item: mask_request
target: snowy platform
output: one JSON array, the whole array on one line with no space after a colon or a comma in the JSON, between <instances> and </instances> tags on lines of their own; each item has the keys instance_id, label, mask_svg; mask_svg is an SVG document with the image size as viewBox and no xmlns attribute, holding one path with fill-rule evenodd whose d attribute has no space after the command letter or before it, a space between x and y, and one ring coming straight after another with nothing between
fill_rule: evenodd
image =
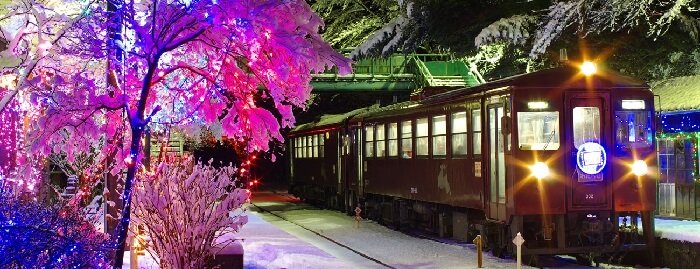
<instances>
[{"instance_id":1,"label":"snowy platform","mask_svg":"<svg viewBox=\"0 0 700 269\"><path fill-rule=\"evenodd\" d=\"M695 243L700 243L700 222L698 221L679 220L667 219L655 218L655 233L658 238L671 240L678 241L683 241Z\"/></svg>"},{"instance_id":2,"label":"snowy platform","mask_svg":"<svg viewBox=\"0 0 700 269\"><path fill-rule=\"evenodd\" d=\"M241 242L244 250L244 268L331 268L335 269L350 268L357 268L351 264L339 259L315 246L278 228L274 225L262 219L258 213L249 211L248 215L249 221L236 236L242 240ZM147 254L144 256L140 256L138 268L151 269L159 268L153 259ZM125 252L124 264L122 268L126 269L130 268L130 252Z\"/></svg>"},{"instance_id":3,"label":"snowy platform","mask_svg":"<svg viewBox=\"0 0 700 269\"><path fill-rule=\"evenodd\" d=\"M700 268L700 222L693 221L657 218L655 221L655 232L657 239L656 245L657 261L665 267L672 268Z\"/></svg>"},{"instance_id":4,"label":"snowy platform","mask_svg":"<svg viewBox=\"0 0 700 269\"><path fill-rule=\"evenodd\" d=\"M371 259L375 259L395 268L474 268L476 256L473 245L452 245L413 237L364 219L360 228L354 228L353 218L339 212L314 208L299 202L286 194L257 193L253 196L255 205L248 210L249 221L235 237L241 240L244 251L244 268L386 268ZM695 253L700 253L700 222L663 219L656 219L657 250L664 265L671 268L685 268L675 266L676 264L689 265L693 268L700 263ZM494 258L488 254L484 258L485 268L515 268L514 260ZM141 256L138 268L158 268L151 258ZM129 268L127 253L124 268ZM558 268L581 268L567 265ZM615 265L609 268L620 268Z\"/></svg>"},{"instance_id":5,"label":"snowy platform","mask_svg":"<svg viewBox=\"0 0 700 269\"><path fill-rule=\"evenodd\" d=\"M262 219L258 213L248 211L249 221L243 227L236 237L243 239L242 243L244 250L244 260L245 268L332 268L336 269L345 268L354 268L351 264L339 259L315 246L289 233Z\"/></svg>"}]
</instances>

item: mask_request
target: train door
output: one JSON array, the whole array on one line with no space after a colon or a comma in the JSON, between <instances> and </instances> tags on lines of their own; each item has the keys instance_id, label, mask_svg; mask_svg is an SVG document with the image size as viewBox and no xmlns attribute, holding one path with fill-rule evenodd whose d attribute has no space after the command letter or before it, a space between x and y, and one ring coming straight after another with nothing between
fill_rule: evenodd
<instances>
[{"instance_id":1,"label":"train door","mask_svg":"<svg viewBox=\"0 0 700 269\"><path fill-rule=\"evenodd\" d=\"M488 105L486 114L488 137L487 155L488 161L488 188L487 216L492 219L506 220L506 178L504 136L502 133L502 119L505 112L502 104Z\"/></svg>"},{"instance_id":2,"label":"train door","mask_svg":"<svg viewBox=\"0 0 700 269\"><path fill-rule=\"evenodd\" d=\"M572 93L567 95L567 119L568 123L565 131L566 143L566 148L569 153L567 169L571 181L570 183L568 204L569 210L586 209L611 209L610 178L608 169L606 169L608 157L606 151L611 143L611 134L610 123L606 121L610 118L608 106L609 94Z\"/></svg>"},{"instance_id":3,"label":"train door","mask_svg":"<svg viewBox=\"0 0 700 269\"><path fill-rule=\"evenodd\" d=\"M361 161L361 151L360 153L362 143L358 141L361 129L353 127L349 127L345 136L344 143L346 147L345 165L343 170L345 179L345 201L346 209L349 213L354 208L357 202L357 198L360 183L361 175L360 165Z\"/></svg>"}]
</instances>

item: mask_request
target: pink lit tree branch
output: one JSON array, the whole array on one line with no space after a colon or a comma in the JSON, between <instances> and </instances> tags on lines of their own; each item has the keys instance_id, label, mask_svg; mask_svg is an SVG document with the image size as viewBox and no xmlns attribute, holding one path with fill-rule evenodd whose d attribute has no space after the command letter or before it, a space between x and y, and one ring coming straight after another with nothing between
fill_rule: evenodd
<instances>
[{"instance_id":1,"label":"pink lit tree branch","mask_svg":"<svg viewBox=\"0 0 700 269\"><path fill-rule=\"evenodd\" d=\"M267 151L272 140L283 141L278 129L294 125L293 106L303 107L310 94L310 74L336 66L342 74L350 71L349 61L324 42L318 32L323 23L303 0L279 0L147 1L112 2L115 8L109 11L99 8L91 11L91 15L78 23L79 28L67 38L75 45L65 50L83 51L96 59L105 55L110 66L119 66L120 70L107 81L91 72L95 67L87 66L69 80L62 79L43 91L36 90L35 101L42 106L43 114L33 135L33 148L36 152L49 153L59 151L69 156L109 140L99 157L113 156L128 170L122 197L124 206L117 230L117 251L115 267L120 267L130 218L132 185L143 154L142 136L147 128L165 124L190 125L220 124L224 136L247 142L249 151ZM123 23L120 39L108 40L115 21ZM123 51L123 59L110 54L107 43ZM262 99L275 105L272 111L259 106L255 100ZM105 61L96 61L95 66L104 66Z\"/></svg>"},{"instance_id":2,"label":"pink lit tree branch","mask_svg":"<svg viewBox=\"0 0 700 269\"><path fill-rule=\"evenodd\" d=\"M53 46L60 46L77 23L84 18L85 11L93 2L66 1L58 2L62 5L54 5L34 0L20 0L3 7L8 12L0 16L0 24L2 25L1 38L7 42L4 50L0 51L0 75L14 75L16 80L15 88L0 89L0 93L5 92L0 97L0 112L4 111L10 102L21 91L31 87L33 77L38 77L37 70L55 67L62 61L64 56Z\"/></svg>"}]
</instances>

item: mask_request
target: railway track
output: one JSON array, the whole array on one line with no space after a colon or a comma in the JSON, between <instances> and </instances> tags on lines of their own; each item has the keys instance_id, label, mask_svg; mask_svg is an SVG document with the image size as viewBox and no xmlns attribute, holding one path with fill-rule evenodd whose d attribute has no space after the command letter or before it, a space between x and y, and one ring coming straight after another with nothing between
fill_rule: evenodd
<instances>
[{"instance_id":1,"label":"railway track","mask_svg":"<svg viewBox=\"0 0 700 269\"><path fill-rule=\"evenodd\" d=\"M256 208L260 211L268 214L299 227L316 235L330 242L355 253L366 259L370 260L378 264L387 268L396 268L389 265L368 255L349 246L333 239L305 226L293 221L270 210L265 209L264 207L260 206L253 202L251 202L251 205Z\"/></svg>"},{"instance_id":2,"label":"railway track","mask_svg":"<svg viewBox=\"0 0 700 269\"><path fill-rule=\"evenodd\" d=\"M281 212L288 211L281 208L271 208L274 206L266 206L261 202L257 202L253 201L250 205L258 211L293 225L311 233L333 244L350 251L376 264L381 267L388 268L396 268L389 264L396 264L393 262L387 262L371 256L367 252L351 246L322 233L303 224L284 216ZM418 238L431 241L442 244L456 246L462 248L473 250L473 245L449 239L437 237L414 230L406 229L401 229L400 232L414 238ZM591 268L593 267L578 265L574 260L561 257L549 257L542 260L540 266L555 268ZM274 193L275 196L282 197L296 210L302 209L321 210L318 208L299 201L291 195L284 193Z\"/></svg>"}]
</instances>

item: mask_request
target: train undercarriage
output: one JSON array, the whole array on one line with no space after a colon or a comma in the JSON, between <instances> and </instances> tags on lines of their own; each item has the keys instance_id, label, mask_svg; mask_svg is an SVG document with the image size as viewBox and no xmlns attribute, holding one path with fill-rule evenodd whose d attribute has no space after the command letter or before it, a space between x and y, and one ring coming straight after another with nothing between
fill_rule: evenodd
<instances>
[{"instance_id":1,"label":"train undercarriage","mask_svg":"<svg viewBox=\"0 0 700 269\"><path fill-rule=\"evenodd\" d=\"M653 252L654 234L644 233L642 227L652 227L653 212L621 212L571 213L564 215L541 215L513 216L509 224L488 220L483 211L474 209L455 207L439 204L378 195L366 194L364 201L367 213L366 217L379 223L395 229L408 229L447 238L470 242L478 235L482 235L483 245L496 256L501 257L512 256L515 251L515 246L511 241L519 231L525 239L522 252L528 264L538 266L538 256L566 254L575 257L579 263L588 264L595 262L607 262L622 263L631 252L636 259L643 257L647 259L644 263L651 265L654 261Z\"/></svg>"}]
</instances>

